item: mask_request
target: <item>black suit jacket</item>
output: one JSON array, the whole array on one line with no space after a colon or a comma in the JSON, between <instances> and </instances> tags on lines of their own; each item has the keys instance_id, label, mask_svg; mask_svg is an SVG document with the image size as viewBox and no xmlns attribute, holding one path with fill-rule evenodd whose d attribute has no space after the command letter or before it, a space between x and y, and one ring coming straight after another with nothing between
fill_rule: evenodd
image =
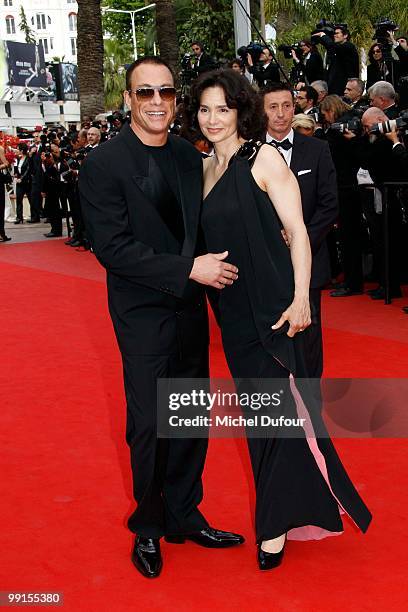
<instances>
[{"instance_id":1,"label":"black suit jacket","mask_svg":"<svg viewBox=\"0 0 408 612\"><path fill-rule=\"evenodd\" d=\"M208 338L206 306L202 287L189 279L196 247L197 233L202 197L202 163L200 154L186 141L170 134L169 139L175 162L185 228L185 240L181 245L164 220L157 190L164 179L156 164L127 123L117 136L96 148L82 164L79 181L81 204L87 232L97 258L107 270L107 278L109 307L120 349L127 354L167 355L177 352L197 351L207 346Z\"/></svg>"},{"instance_id":2,"label":"black suit jacket","mask_svg":"<svg viewBox=\"0 0 408 612\"><path fill-rule=\"evenodd\" d=\"M216 68L216 64L214 60L209 54L203 53L200 58L199 65L194 68L198 75L199 75L207 71L213 70Z\"/></svg>"},{"instance_id":3,"label":"black suit jacket","mask_svg":"<svg viewBox=\"0 0 408 612\"><path fill-rule=\"evenodd\" d=\"M328 65L326 78L328 85L329 94L335 94L342 96L348 79L354 77L358 77L360 73L359 68L359 56L355 45L347 41L343 43L335 43L328 35L320 37L320 41L327 50L327 59Z\"/></svg>"},{"instance_id":4,"label":"black suit jacket","mask_svg":"<svg viewBox=\"0 0 408 612\"><path fill-rule=\"evenodd\" d=\"M321 56L319 52L315 51L310 53L310 57L306 60L302 57L299 63L294 62L295 70L298 74L298 81L304 81L308 85L317 80L323 79L324 73L323 65L323 61Z\"/></svg>"},{"instance_id":5,"label":"black suit jacket","mask_svg":"<svg viewBox=\"0 0 408 612\"><path fill-rule=\"evenodd\" d=\"M280 75L278 67L276 63L272 61L265 67L259 63L248 67L248 71L253 75L258 87L262 88L269 82L280 82Z\"/></svg>"},{"instance_id":6,"label":"black suit jacket","mask_svg":"<svg viewBox=\"0 0 408 612\"><path fill-rule=\"evenodd\" d=\"M302 201L303 215L310 241L312 253L312 261L311 288L320 288L330 280L330 265L326 237L337 218L338 212L336 174L329 147L325 142L313 137L308 137L295 132L290 167L297 179L301 193Z\"/></svg>"}]
</instances>

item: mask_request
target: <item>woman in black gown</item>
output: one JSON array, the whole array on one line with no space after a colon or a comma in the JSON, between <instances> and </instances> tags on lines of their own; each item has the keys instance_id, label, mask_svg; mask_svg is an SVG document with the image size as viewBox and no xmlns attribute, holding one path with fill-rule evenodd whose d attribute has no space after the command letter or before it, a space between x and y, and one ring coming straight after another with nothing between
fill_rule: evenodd
<instances>
[{"instance_id":1,"label":"woman in black gown","mask_svg":"<svg viewBox=\"0 0 408 612\"><path fill-rule=\"evenodd\" d=\"M247 437L256 489L256 532L259 569L269 569L281 563L286 539L316 539L340 533L343 528L340 513L346 511L364 533L372 517L349 479L326 432L321 417L306 406L297 388L294 376L307 377L303 363L302 330L311 323L308 295L311 259L309 242L303 221L299 189L296 180L275 147L248 140L263 125L263 113L260 102L245 79L233 71L225 70L204 74L193 88L190 110L191 125L213 143L215 155L204 160L204 195L202 227L208 252L229 252L228 258L239 268L238 277L231 285L221 285L212 304L222 331L223 346L233 379L285 379L290 390L282 408L286 415L306 417L305 429L295 438L277 434L272 437ZM286 243L282 234L282 226L286 234Z\"/></svg>"}]
</instances>

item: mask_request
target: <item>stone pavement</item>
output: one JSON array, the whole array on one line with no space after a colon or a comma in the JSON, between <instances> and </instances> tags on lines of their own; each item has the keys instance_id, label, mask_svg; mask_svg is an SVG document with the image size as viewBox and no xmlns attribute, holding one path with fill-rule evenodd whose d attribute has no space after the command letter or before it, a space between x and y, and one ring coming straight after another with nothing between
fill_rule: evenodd
<instances>
[{"instance_id":1,"label":"stone pavement","mask_svg":"<svg viewBox=\"0 0 408 612\"><path fill-rule=\"evenodd\" d=\"M6 243L1 243L1 248L7 245L11 245L15 243L30 242L37 241L56 240L51 238L47 238L43 235L49 232L51 228L50 224L46 223L42 220L40 223L30 224L26 222L30 217L30 208L27 200L25 197L23 208L24 223L16 225L14 224L15 212L15 201L12 202L12 211L10 217L13 221L5 221L5 234L13 239ZM63 219L63 235L67 237L67 233L65 219Z\"/></svg>"}]
</instances>

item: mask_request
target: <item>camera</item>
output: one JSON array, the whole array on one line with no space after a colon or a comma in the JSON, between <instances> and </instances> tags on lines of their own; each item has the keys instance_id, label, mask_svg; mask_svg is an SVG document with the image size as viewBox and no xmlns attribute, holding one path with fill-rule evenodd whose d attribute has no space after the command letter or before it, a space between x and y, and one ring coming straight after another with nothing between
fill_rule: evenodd
<instances>
[{"instance_id":1,"label":"camera","mask_svg":"<svg viewBox=\"0 0 408 612\"><path fill-rule=\"evenodd\" d=\"M318 33L323 32L328 36L333 39L336 26L334 23L330 22L323 18L315 25L315 29L311 33L311 38L315 37L313 42L317 42L320 38L314 36ZM341 24L344 25L346 24Z\"/></svg>"},{"instance_id":2,"label":"camera","mask_svg":"<svg viewBox=\"0 0 408 612\"><path fill-rule=\"evenodd\" d=\"M389 133L395 129L396 130L406 127L408 124L408 110L401 112L399 117L395 119L385 121L377 124L370 129L370 133L376 135Z\"/></svg>"},{"instance_id":3,"label":"camera","mask_svg":"<svg viewBox=\"0 0 408 612\"><path fill-rule=\"evenodd\" d=\"M248 53L251 57L254 64L258 63L260 56L262 52L265 47L258 43L254 42L250 42L247 46L243 46L238 49L237 52L238 55L246 66L248 65L247 57Z\"/></svg>"},{"instance_id":4,"label":"camera","mask_svg":"<svg viewBox=\"0 0 408 612\"><path fill-rule=\"evenodd\" d=\"M298 59L302 59L303 53L299 42L296 42L295 44L289 45L282 44L277 47L278 51L282 51L285 58L287 59L291 59L292 57L292 50L294 50Z\"/></svg>"},{"instance_id":5,"label":"camera","mask_svg":"<svg viewBox=\"0 0 408 612\"><path fill-rule=\"evenodd\" d=\"M381 17L378 22L374 24L375 30L373 40L376 40L379 44L386 45L392 44L389 38L389 32L393 32L399 29L399 26L394 22L386 17Z\"/></svg>"},{"instance_id":6,"label":"camera","mask_svg":"<svg viewBox=\"0 0 408 612\"><path fill-rule=\"evenodd\" d=\"M332 123L329 128L342 134L347 130L353 132L357 134L361 133L362 127L361 121L359 117L352 117L349 121L342 123L343 122Z\"/></svg>"},{"instance_id":7,"label":"camera","mask_svg":"<svg viewBox=\"0 0 408 612\"><path fill-rule=\"evenodd\" d=\"M183 70L187 70L191 69L191 59L192 55L189 53L185 53L182 58L181 61L181 66Z\"/></svg>"}]
</instances>

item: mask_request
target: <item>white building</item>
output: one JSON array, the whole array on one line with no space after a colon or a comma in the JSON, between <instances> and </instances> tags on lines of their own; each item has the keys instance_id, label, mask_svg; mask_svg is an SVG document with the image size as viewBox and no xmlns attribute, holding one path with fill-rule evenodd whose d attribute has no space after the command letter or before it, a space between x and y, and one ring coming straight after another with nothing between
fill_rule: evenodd
<instances>
[{"instance_id":1,"label":"white building","mask_svg":"<svg viewBox=\"0 0 408 612\"><path fill-rule=\"evenodd\" d=\"M36 41L42 43L46 62L51 61L53 57L58 57L61 61L77 63L77 47L76 43L78 6L76 0L0 0L0 39L21 42L25 42L25 34L18 28L21 20L20 13L21 6L23 6L27 19L27 23L36 37Z\"/></svg>"}]
</instances>

